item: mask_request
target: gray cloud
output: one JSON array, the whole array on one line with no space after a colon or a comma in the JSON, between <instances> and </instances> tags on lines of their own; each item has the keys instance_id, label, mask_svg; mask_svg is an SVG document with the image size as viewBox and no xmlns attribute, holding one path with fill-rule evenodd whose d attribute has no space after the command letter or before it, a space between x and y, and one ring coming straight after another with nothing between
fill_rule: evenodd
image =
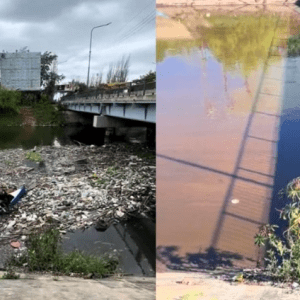
<instances>
[{"instance_id":1,"label":"gray cloud","mask_svg":"<svg viewBox=\"0 0 300 300\"><path fill-rule=\"evenodd\" d=\"M146 1L130 0L103 0L99 1L87 0L51 0L47 1L33 0L1 0L0 9L0 30L2 50L11 52L26 46L33 52L41 52L50 51L58 54L58 71L66 76L65 82L79 77L86 81L88 64L89 46L91 29L96 26L112 22L108 27L97 28L93 31L91 68L91 75L101 72L105 73L110 62L119 60L124 55L131 54L130 80L154 69L155 53L155 0Z\"/></svg>"}]
</instances>

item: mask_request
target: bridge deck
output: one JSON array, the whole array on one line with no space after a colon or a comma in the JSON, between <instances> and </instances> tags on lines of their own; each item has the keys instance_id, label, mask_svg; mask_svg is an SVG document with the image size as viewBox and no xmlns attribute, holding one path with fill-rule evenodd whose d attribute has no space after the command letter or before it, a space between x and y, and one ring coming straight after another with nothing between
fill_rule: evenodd
<instances>
[{"instance_id":1,"label":"bridge deck","mask_svg":"<svg viewBox=\"0 0 300 300\"><path fill-rule=\"evenodd\" d=\"M128 93L116 93L92 95L93 96L85 95L77 95L68 99L63 100L62 104L66 106L69 110L81 112L90 113L97 115L107 116L140 121L151 123L156 123L156 89L151 89L143 91L139 91Z\"/></svg>"}]
</instances>

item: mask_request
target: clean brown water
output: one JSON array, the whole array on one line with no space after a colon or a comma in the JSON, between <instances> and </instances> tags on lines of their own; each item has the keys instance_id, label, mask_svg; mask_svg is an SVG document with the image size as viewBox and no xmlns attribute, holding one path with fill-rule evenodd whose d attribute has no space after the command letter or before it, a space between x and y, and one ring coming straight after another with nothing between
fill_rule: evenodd
<instances>
[{"instance_id":1,"label":"clean brown water","mask_svg":"<svg viewBox=\"0 0 300 300\"><path fill-rule=\"evenodd\" d=\"M277 151L280 128L280 120L286 87L290 84L297 88L295 80L298 70L294 62L287 58L287 39L296 33L300 15L294 12L279 15L266 11L230 13L226 11L202 10L167 8L161 11L170 18L158 17L157 63L158 84L157 133L157 244L159 255L167 260L170 267L175 269L200 268L219 265L251 267L255 267L258 261L262 262L263 252L254 245L254 237L260 225L269 221L276 173ZM164 34L160 39L159 26L173 30L179 24L193 36L180 36L177 40L172 33L169 40ZM294 74L286 75L289 69L294 69Z\"/></svg>"}]
</instances>

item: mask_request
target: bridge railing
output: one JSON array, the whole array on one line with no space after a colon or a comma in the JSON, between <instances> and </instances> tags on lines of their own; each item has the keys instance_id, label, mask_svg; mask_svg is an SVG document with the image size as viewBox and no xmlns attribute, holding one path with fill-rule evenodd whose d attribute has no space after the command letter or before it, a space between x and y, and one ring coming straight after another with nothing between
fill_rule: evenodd
<instances>
[{"instance_id":1,"label":"bridge railing","mask_svg":"<svg viewBox=\"0 0 300 300\"><path fill-rule=\"evenodd\" d=\"M74 94L75 95L65 96L61 98L61 102L68 101L75 101L78 99L89 99L93 98L102 100L116 98L120 97L121 98L128 98L136 96L154 95L156 92L156 81L149 82L143 81L138 83L132 82L128 83L126 87L113 87L110 89L92 90L86 93Z\"/></svg>"}]
</instances>

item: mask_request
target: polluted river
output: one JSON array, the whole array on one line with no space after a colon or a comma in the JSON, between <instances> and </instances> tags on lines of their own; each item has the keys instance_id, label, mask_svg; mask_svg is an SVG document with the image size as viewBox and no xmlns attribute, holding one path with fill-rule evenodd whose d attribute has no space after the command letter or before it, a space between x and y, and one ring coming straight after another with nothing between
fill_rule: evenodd
<instances>
[{"instance_id":1,"label":"polluted river","mask_svg":"<svg viewBox=\"0 0 300 300\"><path fill-rule=\"evenodd\" d=\"M17 204L8 210L2 197L0 204L0 246L1 250L0 267L4 269L5 261L11 253L26 251L26 241L31 232L50 223L57 226L62 236L62 250L67 253L76 249L97 257L107 254L117 257L119 262L118 272L140 276L155 276L155 150L142 143L138 143L141 134L139 129L131 132L137 132L136 136L130 136L136 143L122 142L108 142L104 131L98 131L98 141L86 138L95 129L90 126L68 124L64 127L28 126L2 126L0 151L1 187L2 193L10 193L25 185L26 193Z\"/></svg>"},{"instance_id":2,"label":"polluted river","mask_svg":"<svg viewBox=\"0 0 300 300\"><path fill-rule=\"evenodd\" d=\"M282 208L286 200L279 197L278 193L291 180L299 175L299 160L297 156L299 144L299 73L300 64L299 51L299 33L300 13L295 7L264 5L259 6L245 5L240 7L224 6L182 6L162 5L157 16L157 72L158 76L157 151L157 194L158 198L157 219L157 254L162 272L165 266L174 270L196 270L219 267L234 267L251 268L263 265L264 251L253 244L260 225L267 223L276 223L279 218L278 209Z\"/></svg>"}]
</instances>

